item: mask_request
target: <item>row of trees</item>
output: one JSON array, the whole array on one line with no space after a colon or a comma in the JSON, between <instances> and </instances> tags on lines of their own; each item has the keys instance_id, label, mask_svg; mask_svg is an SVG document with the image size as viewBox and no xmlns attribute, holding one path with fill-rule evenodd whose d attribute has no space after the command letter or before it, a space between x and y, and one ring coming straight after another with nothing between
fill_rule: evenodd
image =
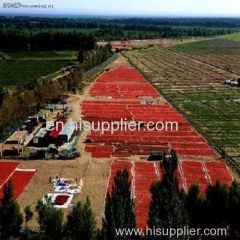
<instances>
[{"instance_id":1,"label":"row of trees","mask_svg":"<svg viewBox=\"0 0 240 240\"><path fill-rule=\"evenodd\" d=\"M81 33L72 32L70 33L58 32L54 32L50 31L39 33L33 34L28 32L9 29L10 30L0 30L0 49L7 50L12 50L16 51L21 50L32 50L36 51L43 50L78 50L80 47L86 51L95 49L96 40L92 35L88 35Z\"/></svg>"},{"instance_id":2,"label":"row of trees","mask_svg":"<svg viewBox=\"0 0 240 240\"><path fill-rule=\"evenodd\" d=\"M94 48L95 42L95 37L97 40L136 39L159 38L168 38L194 36L210 36L228 34L239 31L240 27L240 23L239 19L208 19L172 18L168 19L154 18L148 18L100 19L71 19L23 18L19 17L15 18L7 18L2 17L0 20L0 49L17 50L49 50L72 49L76 50L82 48L86 50ZM83 29L91 30L88 34L78 33L85 30ZM65 29L68 31L61 31ZM79 31L79 28L83 30Z\"/></svg>"},{"instance_id":3,"label":"row of trees","mask_svg":"<svg viewBox=\"0 0 240 240\"><path fill-rule=\"evenodd\" d=\"M19 207L16 201L13 200L12 195L13 188L11 182L4 186L3 197L1 200L0 215L0 225L1 239L8 239L12 236L21 236L21 239L48 239L59 240L78 239L91 240L95 239L100 240L133 240L137 239L148 240L160 239L159 236L150 235L117 235L116 229L137 229L134 210L134 203L131 191L131 184L128 171L126 169L122 171L117 171L111 193L108 193L106 197L105 216L103 220L101 229L97 229L94 215L91 209L90 200L87 198L85 203L78 202L70 211L65 220L62 211L54 208L50 200L46 197L46 205L40 200L36 206L37 220L39 224L39 232L32 232L27 226L27 222L33 217L33 213L29 207L25 207L25 231L19 235L20 227L23 222L23 216L19 211ZM240 233L240 185L235 182L231 187L217 183L208 187L205 197L201 196L197 185L193 185L188 194L179 190L176 171L177 167L177 156L173 150L171 157L167 158L165 157L162 163L164 175L162 180L152 184L150 189L152 198L149 209L148 220L148 227L151 229L177 229L187 227L196 229L199 228L203 230L207 228L212 229L223 228L227 229L228 234L225 236L189 236L185 235L179 236L172 236L172 239L188 240L193 239L214 240L223 239L238 240ZM162 239L169 239L169 235L160 237Z\"/></svg>"},{"instance_id":4,"label":"row of trees","mask_svg":"<svg viewBox=\"0 0 240 240\"><path fill-rule=\"evenodd\" d=\"M232 29L216 28L218 29L211 28L189 27L179 27L163 26L159 26L158 28L154 27L150 30L123 30L120 28L100 29L96 31L94 31L94 36L98 39L104 39L110 41L110 40L123 39L140 39L161 38L170 38L193 37L201 37L230 34L236 31Z\"/></svg>"},{"instance_id":5,"label":"row of trees","mask_svg":"<svg viewBox=\"0 0 240 240\"><path fill-rule=\"evenodd\" d=\"M77 28L86 29L105 29L118 28L122 30L156 30L158 26L178 26L183 27L220 28L240 28L240 22L239 18L155 18L136 18L93 18L58 18L36 17L21 17L17 16L15 17L0 17L0 29L5 29L9 28L14 29L26 29L30 30L39 29L79 29Z\"/></svg>"},{"instance_id":6,"label":"row of trees","mask_svg":"<svg viewBox=\"0 0 240 240\"><path fill-rule=\"evenodd\" d=\"M80 48L87 50L94 49L96 40L108 40L106 41L124 39L138 39L161 38L173 38L206 36L223 35L232 33L236 31L235 29L223 28L211 28L167 26L150 27L148 28L136 26L129 30L125 30L118 26L112 25L114 26L110 28L96 29L91 33L88 36L84 34L72 31L68 33L51 31L47 30L46 32L34 33L24 31L10 30L0 30L0 49L11 51L26 50L70 50L68 49L77 50Z\"/></svg>"},{"instance_id":7,"label":"row of trees","mask_svg":"<svg viewBox=\"0 0 240 240\"><path fill-rule=\"evenodd\" d=\"M112 48L111 44L108 44L104 47L100 47L100 49L99 49L89 56L86 57L85 54L82 59L81 57L82 63L82 65L85 71L89 70L100 64L105 61L109 58L110 58L112 54L111 49ZM79 57L81 56L79 53Z\"/></svg>"}]
</instances>

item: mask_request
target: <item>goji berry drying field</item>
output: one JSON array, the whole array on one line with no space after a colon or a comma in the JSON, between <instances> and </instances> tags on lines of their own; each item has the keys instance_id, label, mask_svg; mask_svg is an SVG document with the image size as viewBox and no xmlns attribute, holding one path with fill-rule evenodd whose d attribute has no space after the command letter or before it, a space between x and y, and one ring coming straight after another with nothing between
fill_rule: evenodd
<instances>
[{"instance_id":1,"label":"goji berry drying field","mask_svg":"<svg viewBox=\"0 0 240 240\"><path fill-rule=\"evenodd\" d=\"M193 184L199 184L201 194L204 196L207 188L210 184L214 184L218 179L221 183L232 184L233 178L226 164L218 161L219 155L209 144L207 140L193 128L189 121L169 103L163 99L160 93L132 66L128 65L129 66L119 67L107 71L98 78L90 90L90 94L91 100L85 99L80 106L83 118L86 121L91 122L94 127L88 134L86 138L87 140L84 149L84 153L89 154L92 159L99 159L96 161L104 161L104 158L114 159L111 166L110 176L106 190L106 194L111 192L117 170L127 169L130 177L132 194L134 198L137 227L145 228L147 224L149 204L151 200L150 187L153 182L161 179L163 171L159 162L147 162L147 157L153 152L169 152L172 148L176 150L180 159L179 166L177 170L177 174L179 179L179 188L188 191ZM128 129L104 129L99 123L102 121L110 123L114 121L120 123L122 119L128 122L134 121L144 123L141 127L136 130L132 131ZM145 124L150 121L155 124L160 121L174 121L178 123L179 130L169 131L165 129L156 129L152 130L145 128Z\"/></svg>"},{"instance_id":2,"label":"goji berry drying field","mask_svg":"<svg viewBox=\"0 0 240 240\"><path fill-rule=\"evenodd\" d=\"M208 145L205 139L195 131L187 120L168 103L160 104L154 103L154 98L161 96L146 80L137 70L130 66L126 67L120 67L104 73L97 79L90 92L91 96L95 96L96 92L92 93L92 89L99 89L99 81L106 89L109 85L118 84L115 86L125 86L126 90L124 94L124 101L121 101L122 97L121 89L113 89L109 92L105 91L98 91L97 96L105 97L106 96L111 97L110 100L102 101L83 101L81 105L83 119L93 123L95 125L102 121L121 121L121 119L138 122L146 123L151 122L155 123L160 122L176 122L178 125L178 129L173 129L173 131L166 129L160 131L156 129L140 128L136 131L132 131L127 128L113 131L109 129L103 132L102 129L92 130L88 137L91 142L86 144L85 151L90 152L92 157L100 158L105 157L140 155L149 155L154 151L168 151L169 145L177 151L180 156L198 156L215 157L218 155ZM148 104L141 101L141 97L151 97L154 104ZM136 94L132 90L132 86L138 86L137 90L142 88L141 93ZM109 79L113 79L113 83L109 83ZM134 99L131 101L125 101L127 99ZM120 95L115 93L121 93Z\"/></svg>"},{"instance_id":3,"label":"goji berry drying field","mask_svg":"<svg viewBox=\"0 0 240 240\"><path fill-rule=\"evenodd\" d=\"M33 177L35 175L36 171L35 169L18 169L17 167L19 164L19 162L0 162L0 169L1 173L0 178L1 183L0 188L0 199L2 198L3 194L3 188L6 183L10 180L12 181L14 188L14 193L13 198L16 199L18 198L27 186Z\"/></svg>"},{"instance_id":4,"label":"goji berry drying field","mask_svg":"<svg viewBox=\"0 0 240 240\"><path fill-rule=\"evenodd\" d=\"M138 162L127 160L113 160L111 167L111 172L109 180L108 190L106 191L110 192L115 180L113 180L117 170L122 170L127 169L130 177L132 194L134 198L135 206L136 222L138 227L143 229L147 226L148 212L149 206L151 199L150 188L151 184L162 178L162 165L158 162ZM206 163L202 161L180 161L177 169L178 173L178 180L179 188L182 189L183 188L186 192L194 183L199 185L201 194L204 196L207 188L209 184L212 184L218 181L225 184L231 184L233 180L228 168L225 163L214 161L208 162Z\"/></svg>"}]
</instances>

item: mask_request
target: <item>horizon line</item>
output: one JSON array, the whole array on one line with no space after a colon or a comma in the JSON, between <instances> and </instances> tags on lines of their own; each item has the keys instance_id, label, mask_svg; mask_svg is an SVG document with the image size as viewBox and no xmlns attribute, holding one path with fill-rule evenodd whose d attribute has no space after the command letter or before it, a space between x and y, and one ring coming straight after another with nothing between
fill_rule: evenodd
<instances>
[{"instance_id":1,"label":"horizon line","mask_svg":"<svg viewBox=\"0 0 240 240\"><path fill-rule=\"evenodd\" d=\"M41 12L43 13L37 12L28 13L24 12L1 12L0 10L0 17L6 16L21 17L25 17L29 16L30 17L34 16L35 17L39 17L39 18L44 16L57 18L59 17L63 17L86 18L105 18L103 17L110 18L213 18L211 19L218 18L236 18L240 19L240 15L215 15L201 14L197 15L193 14L159 14L160 15L154 14L153 15L147 14L143 14L133 13L125 14L121 13L117 14L111 13L102 14L98 13L79 13L59 12Z\"/></svg>"}]
</instances>

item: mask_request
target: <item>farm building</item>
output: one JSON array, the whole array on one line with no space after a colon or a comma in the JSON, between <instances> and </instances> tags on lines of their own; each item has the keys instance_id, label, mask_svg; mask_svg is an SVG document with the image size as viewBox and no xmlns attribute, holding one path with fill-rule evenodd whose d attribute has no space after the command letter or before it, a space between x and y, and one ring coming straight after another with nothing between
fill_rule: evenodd
<instances>
[{"instance_id":1,"label":"farm building","mask_svg":"<svg viewBox=\"0 0 240 240\"><path fill-rule=\"evenodd\" d=\"M23 144L25 140L27 135L27 131L17 131L13 133L4 143L5 144L19 144L23 145Z\"/></svg>"},{"instance_id":2,"label":"farm building","mask_svg":"<svg viewBox=\"0 0 240 240\"><path fill-rule=\"evenodd\" d=\"M0 155L2 159L3 155L4 157L9 156L19 156L23 151L23 145L25 140L27 136L27 131L17 131L13 133L2 145L0 151Z\"/></svg>"},{"instance_id":3,"label":"farm building","mask_svg":"<svg viewBox=\"0 0 240 240\"><path fill-rule=\"evenodd\" d=\"M50 110L52 113L57 107L57 105L55 104L48 104L45 108L46 110Z\"/></svg>"},{"instance_id":4,"label":"farm building","mask_svg":"<svg viewBox=\"0 0 240 240\"><path fill-rule=\"evenodd\" d=\"M28 117L28 121L29 121L35 126L37 126L39 121L39 119L38 115L33 115L35 116L30 116Z\"/></svg>"},{"instance_id":5,"label":"farm building","mask_svg":"<svg viewBox=\"0 0 240 240\"><path fill-rule=\"evenodd\" d=\"M33 138L33 145L38 146L48 146L49 142L48 138L49 134L49 133L46 128L40 128L40 129Z\"/></svg>"},{"instance_id":6,"label":"farm building","mask_svg":"<svg viewBox=\"0 0 240 240\"><path fill-rule=\"evenodd\" d=\"M1 144L0 149L0 157L3 158L7 157L20 156L21 153L23 153L23 145L7 144Z\"/></svg>"},{"instance_id":7,"label":"farm building","mask_svg":"<svg viewBox=\"0 0 240 240\"><path fill-rule=\"evenodd\" d=\"M72 121L68 121L70 122L67 122L64 126L62 130L59 134L57 138L57 141L59 145L61 145L69 141L73 134L75 129L76 129L76 124Z\"/></svg>"},{"instance_id":8,"label":"farm building","mask_svg":"<svg viewBox=\"0 0 240 240\"><path fill-rule=\"evenodd\" d=\"M56 143L58 137L60 133L63 129L65 124L66 124L66 119L62 119L60 120L55 122L55 126L53 130L52 131L49 136L50 138L50 142L52 143Z\"/></svg>"},{"instance_id":9,"label":"farm building","mask_svg":"<svg viewBox=\"0 0 240 240\"><path fill-rule=\"evenodd\" d=\"M39 121L45 121L46 119L50 114L50 110L46 109L41 109L38 113Z\"/></svg>"}]
</instances>

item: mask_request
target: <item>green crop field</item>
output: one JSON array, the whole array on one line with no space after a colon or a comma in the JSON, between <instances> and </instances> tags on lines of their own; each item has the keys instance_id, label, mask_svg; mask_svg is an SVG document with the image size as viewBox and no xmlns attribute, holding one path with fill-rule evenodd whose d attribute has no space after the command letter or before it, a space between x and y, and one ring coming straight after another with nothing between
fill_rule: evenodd
<instances>
[{"instance_id":1,"label":"green crop field","mask_svg":"<svg viewBox=\"0 0 240 240\"><path fill-rule=\"evenodd\" d=\"M196 59L200 60L209 64L215 65L222 68L232 70L239 74L240 74L240 42L225 39L221 38L216 39L208 40L178 45L169 48L178 52L187 54L191 56Z\"/></svg>"},{"instance_id":2,"label":"green crop field","mask_svg":"<svg viewBox=\"0 0 240 240\"><path fill-rule=\"evenodd\" d=\"M191 43L172 46L171 49L181 52L191 55L202 55L217 54L236 55L240 55L240 43L233 41L225 39L221 39L219 38L217 39L200 41Z\"/></svg>"},{"instance_id":3,"label":"green crop field","mask_svg":"<svg viewBox=\"0 0 240 240\"><path fill-rule=\"evenodd\" d=\"M69 51L29 51L11 52L4 52L4 57L9 60L11 59L12 60L42 60L40 59L49 60L69 60L73 59L73 60L77 59L77 51L73 51L67 50Z\"/></svg>"},{"instance_id":4,"label":"green crop field","mask_svg":"<svg viewBox=\"0 0 240 240\"><path fill-rule=\"evenodd\" d=\"M22 84L30 80L33 80L34 78L38 79L42 76L46 76L57 71L60 71L62 67L68 66L69 65L69 61L35 61L26 60L22 61L18 60L14 60L12 61L0 61L0 84L3 86L10 86L18 84Z\"/></svg>"},{"instance_id":5,"label":"green crop field","mask_svg":"<svg viewBox=\"0 0 240 240\"><path fill-rule=\"evenodd\" d=\"M221 38L234 41L240 42L240 33L236 33L236 34L227 35Z\"/></svg>"}]
</instances>

